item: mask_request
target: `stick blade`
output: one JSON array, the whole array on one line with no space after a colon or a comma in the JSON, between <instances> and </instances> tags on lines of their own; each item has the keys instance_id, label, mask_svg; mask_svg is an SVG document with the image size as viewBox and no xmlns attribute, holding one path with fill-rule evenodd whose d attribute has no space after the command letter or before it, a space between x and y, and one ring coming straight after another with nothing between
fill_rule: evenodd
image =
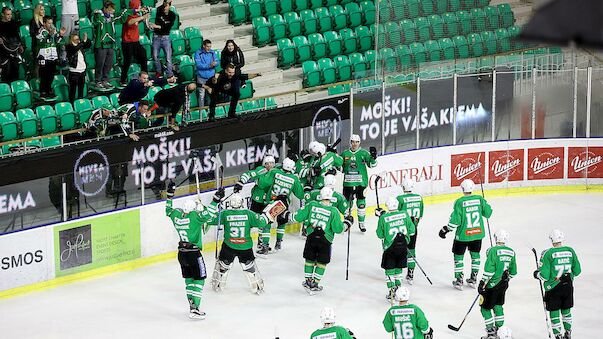
<instances>
[{"instance_id":1,"label":"stick blade","mask_svg":"<svg viewBox=\"0 0 603 339\"><path fill-rule=\"evenodd\" d=\"M461 329L449 324L448 327L449 329L457 332Z\"/></svg>"}]
</instances>

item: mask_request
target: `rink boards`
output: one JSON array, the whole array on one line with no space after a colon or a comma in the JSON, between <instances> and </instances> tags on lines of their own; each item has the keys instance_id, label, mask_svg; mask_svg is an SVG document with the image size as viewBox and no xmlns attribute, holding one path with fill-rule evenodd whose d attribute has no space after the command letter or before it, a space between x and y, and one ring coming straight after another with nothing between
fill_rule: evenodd
<instances>
[{"instance_id":1,"label":"rink boards","mask_svg":"<svg viewBox=\"0 0 603 339\"><path fill-rule=\"evenodd\" d=\"M390 196L400 194L402 178L409 176L416 181L415 191L425 196L427 202L452 199L458 196L460 182L471 178L478 187L483 183L488 195L526 194L556 192L560 193L587 190L600 190L603 183L603 139L548 139L544 140L522 140L442 147L384 155L378 158L378 165L370 171L370 185L365 193L368 207L376 206L375 189L377 185L381 205ZM0 298L7 297L118 271L132 269L175 257L174 246L178 241L177 235L165 214L163 202L151 204L0 236ZM204 251L216 250L215 228L204 236ZM209 202L214 192L206 192L201 195L201 201ZM253 184L247 184L242 193L248 197ZM177 208L187 197L174 200ZM297 231L296 225L292 225L287 231Z\"/></svg>"}]
</instances>

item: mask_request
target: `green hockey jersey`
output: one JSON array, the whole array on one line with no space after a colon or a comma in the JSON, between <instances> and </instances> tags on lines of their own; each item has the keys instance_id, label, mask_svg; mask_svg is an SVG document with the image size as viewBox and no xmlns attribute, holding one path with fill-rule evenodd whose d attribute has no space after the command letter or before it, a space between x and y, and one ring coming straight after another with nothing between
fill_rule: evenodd
<instances>
[{"instance_id":1,"label":"green hockey jersey","mask_svg":"<svg viewBox=\"0 0 603 339\"><path fill-rule=\"evenodd\" d=\"M383 326L387 332L394 332L394 337L401 339L411 339L424 338L424 334L428 333L430 328L429 324L422 310L418 306L411 304L407 304L402 306L392 306L387 312L383 320Z\"/></svg>"},{"instance_id":2,"label":"green hockey jersey","mask_svg":"<svg viewBox=\"0 0 603 339\"><path fill-rule=\"evenodd\" d=\"M217 210L217 204L213 201L202 211L192 211L186 215L180 208L173 208L173 202L171 198L166 201L166 214L171 220L179 236L180 241L193 243L200 249L202 249L202 234L207 228L203 226L210 220L216 216Z\"/></svg>"},{"instance_id":3,"label":"green hockey jersey","mask_svg":"<svg viewBox=\"0 0 603 339\"><path fill-rule=\"evenodd\" d=\"M341 326L331 326L331 327L319 329L315 331L311 334L310 339L354 339L349 333L347 329Z\"/></svg>"},{"instance_id":4,"label":"green hockey jersey","mask_svg":"<svg viewBox=\"0 0 603 339\"><path fill-rule=\"evenodd\" d=\"M245 172L240 176L239 181L243 184L250 182L252 180L256 180L256 185L252 188L251 195L252 200L258 203L264 204L267 198L267 194L266 190L259 187L258 184L259 179L269 171L263 166L259 166L254 169Z\"/></svg>"},{"instance_id":5,"label":"green hockey jersey","mask_svg":"<svg viewBox=\"0 0 603 339\"><path fill-rule=\"evenodd\" d=\"M233 209L229 209L221 211L219 224L224 226L224 242L233 249L240 250L246 250L253 247L253 242L251 236L251 228L262 228L267 225L267 221L264 216L258 216L258 214L246 209L241 209L237 210ZM217 217L209 221L210 224L215 225L218 223Z\"/></svg>"},{"instance_id":6,"label":"green hockey jersey","mask_svg":"<svg viewBox=\"0 0 603 339\"><path fill-rule=\"evenodd\" d=\"M451 230L456 231L455 239L459 241L467 242L475 240L482 240L485 236L483 217L489 218L492 213L492 208L482 196L476 195L468 195L457 199L454 204L454 209L450 217L449 223L448 225Z\"/></svg>"},{"instance_id":7,"label":"green hockey jersey","mask_svg":"<svg viewBox=\"0 0 603 339\"><path fill-rule=\"evenodd\" d=\"M343 159L338 154L331 152L325 152L327 153L320 158L314 158L311 167L319 166L321 170L319 176L312 176L312 186L315 188L322 188L324 185L324 177L328 171L334 168L340 168L343 164Z\"/></svg>"},{"instance_id":8,"label":"green hockey jersey","mask_svg":"<svg viewBox=\"0 0 603 339\"><path fill-rule=\"evenodd\" d=\"M421 195L412 193L404 193L406 194L398 195L397 199L399 203L399 211L405 211L410 215L408 216L414 217L417 221L417 225L423 215L423 211L424 205Z\"/></svg>"},{"instance_id":9,"label":"green hockey jersey","mask_svg":"<svg viewBox=\"0 0 603 339\"><path fill-rule=\"evenodd\" d=\"M287 196L287 200L290 201L290 195L293 194L302 201L304 192L298 177L292 173L288 173L279 168L275 168L261 177L258 182L259 187L267 192L266 202L277 200L280 195Z\"/></svg>"},{"instance_id":10,"label":"green hockey jersey","mask_svg":"<svg viewBox=\"0 0 603 339\"><path fill-rule=\"evenodd\" d=\"M292 219L298 222L303 222L307 224L307 235L312 234L316 228L320 227L324 231L326 240L332 243L334 239L334 234L338 233L342 233L344 229L342 220L339 211L332 205L326 205L321 202L316 201L312 201L293 214Z\"/></svg>"},{"instance_id":11,"label":"green hockey jersey","mask_svg":"<svg viewBox=\"0 0 603 339\"><path fill-rule=\"evenodd\" d=\"M410 237L415 234L416 230L415 226L410 217L405 211L390 211L383 214L379 217L376 233L378 238L383 240L383 249L386 250L392 245L395 239L398 234L403 234L407 244L410 242Z\"/></svg>"},{"instance_id":12,"label":"green hockey jersey","mask_svg":"<svg viewBox=\"0 0 603 339\"><path fill-rule=\"evenodd\" d=\"M331 200L332 205L338 209L341 214L346 214L349 207L349 203L341 193L333 191L333 197ZM307 203L311 201L319 201L320 189L315 189L311 191L304 194L304 202Z\"/></svg>"},{"instance_id":13,"label":"green hockey jersey","mask_svg":"<svg viewBox=\"0 0 603 339\"><path fill-rule=\"evenodd\" d=\"M497 245L488 249L486 255L486 260L482 279L487 283L486 287L491 288L495 286L500 282L505 271L508 271L510 278L514 277L517 273L516 256L514 251L510 247Z\"/></svg>"},{"instance_id":14,"label":"green hockey jersey","mask_svg":"<svg viewBox=\"0 0 603 339\"><path fill-rule=\"evenodd\" d=\"M308 184L308 180L310 176L310 166L312 162L313 164L313 158L310 158L310 161L306 162L300 157L296 162L296 167L295 172L300 180L300 182L302 186L306 186Z\"/></svg>"},{"instance_id":15,"label":"green hockey jersey","mask_svg":"<svg viewBox=\"0 0 603 339\"><path fill-rule=\"evenodd\" d=\"M115 24L123 24L129 15L133 14L132 10L125 9L118 13L116 12L107 18L102 10L95 10L92 14L92 22L94 30L94 48L112 48L117 44L116 41L121 40L121 37L117 37L115 26Z\"/></svg>"},{"instance_id":16,"label":"green hockey jersey","mask_svg":"<svg viewBox=\"0 0 603 339\"><path fill-rule=\"evenodd\" d=\"M581 273L581 266L578 258L573 248L566 246L559 247L553 247L543 252L540 261L539 276L544 282L545 291L549 291L559 284L560 279L563 274L568 273L572 280Z\"/></svg>"},{"instance_id":17,"label":"green hockey jersey","mask_svg":"<svg viewBox=\"0 0 603 339\"><path fill-rule=\"evenodd\" d=\"M344 179L343 184L344 187L355 187L357 186L368 187L368 174L367 167L376 167L377 161L371 157L370 153L364 149L360 148L355 151L349 149L344 151L341 155L343 162L342 166L343 166Z\"/></svg>"}]
</instances>

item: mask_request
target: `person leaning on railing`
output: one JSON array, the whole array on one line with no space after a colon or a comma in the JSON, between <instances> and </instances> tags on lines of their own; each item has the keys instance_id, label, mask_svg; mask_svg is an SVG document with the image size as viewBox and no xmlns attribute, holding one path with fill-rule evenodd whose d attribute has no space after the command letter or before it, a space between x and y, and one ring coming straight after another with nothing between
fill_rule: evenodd
<instances>
[{"instance_id":1,"label":"person leaning on railing","mask_svg":"<svg viewBox=\"0 0 603 339\"><path fill-rule=\"evenodd\" d=\"M83 125L86 129L83 135L85 139L97 137L101 137L122 134L137 142L140 138L133 132L132 127L128 119L129 118L127 112L122 111L118 113L109 103L105 103L99 108L93 111L89 120Z\"/></svg>"}]
</instances>

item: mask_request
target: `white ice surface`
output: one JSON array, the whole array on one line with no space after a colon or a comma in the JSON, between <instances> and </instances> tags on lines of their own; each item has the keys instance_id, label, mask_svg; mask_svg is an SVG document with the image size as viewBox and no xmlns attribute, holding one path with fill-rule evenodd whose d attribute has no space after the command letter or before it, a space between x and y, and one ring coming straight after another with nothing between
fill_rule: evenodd
<instances>
[{"instance_id":1,"label":"white ice surface","mask_svg":"<svg viewBox=\"0 0 603 339\"><path fill-rule=\"evenodd\" d=\"M273 339L277 330L281 339L308 338L310 333L320 326L319 313L323 306L335 307L338 323L353 330L359 339L372 338L392 338L383 329L381 322L388 307L384 274L380 267L381 247L375 233L375 217L369 217L368 232L362 235L355 227L351 240L350 280L345 282L346 236L338 236L334 242L332 260L326 271L323 294L309 297L301 286L303 278L302 237L286 234L283 251L270 256L268 260L257 259L266 284L266 294L259 296L251 294L239 264L234 265L225 291L219 295L210 289L208 278L201 308L207 312L207 320L193 322L187 318L188 308L178 264L175 260L0 301L0 338L252 338ZM518 254L518 276L511 281L505 306L506 324L512 328L516 338L547 338L538 283L531 277L536 264L529 246L535 246L539 252L549 245L547 235L554 226L566 231L567 245L574 247L581 260L584 273L575 280L574 338L599 338L603 295L603 264L595 264L603 259L603 227L603 194L592 193L495 198L489 199L494 211L491 221L493 230L503 227L511 233L510 245ZM458 325L477 292L468 288L461 292L451 288L452 272L451 235L445 241L437 237L437 230L446 222L451 209L451 202L426 206L419 233L418 259L433 281L435 286L430 286L417 268L411 297L425 312L437 338L479 338L484 332L483 320L476 306L459 333L447 330L447 324ZM204 253L208 270L214 269L213 253ZM466 273L469 268L468 253L465 260Z\"/></svg>"}]
</instances>

